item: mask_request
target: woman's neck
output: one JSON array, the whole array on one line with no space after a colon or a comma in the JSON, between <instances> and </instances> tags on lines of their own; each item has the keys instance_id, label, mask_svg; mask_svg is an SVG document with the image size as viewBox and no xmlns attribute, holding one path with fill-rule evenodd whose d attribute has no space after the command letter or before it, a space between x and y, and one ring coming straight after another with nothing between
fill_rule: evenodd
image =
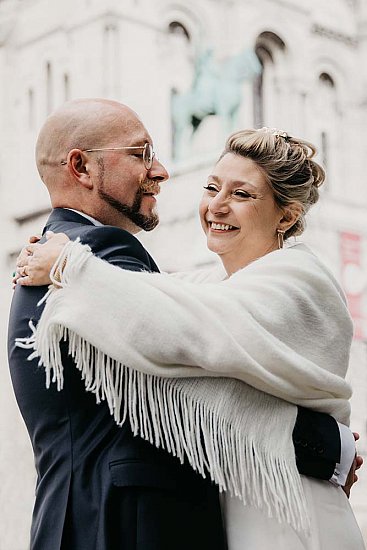
<instances>
[{"instance_id":1,"label":"woman's neck","mask_svg":"<svg viewBox=\"0 0 367 550\"><path fill-rule=\"evenodd\" d=\"M236 254L232 253L219 255L222 262L225 270L228 276L229 277L239 270L244 268L251 263L261 257L265 255L278 249L277 243L275 243L265 250L247 251L242 254Z\"/></svg>"}]
</instances>

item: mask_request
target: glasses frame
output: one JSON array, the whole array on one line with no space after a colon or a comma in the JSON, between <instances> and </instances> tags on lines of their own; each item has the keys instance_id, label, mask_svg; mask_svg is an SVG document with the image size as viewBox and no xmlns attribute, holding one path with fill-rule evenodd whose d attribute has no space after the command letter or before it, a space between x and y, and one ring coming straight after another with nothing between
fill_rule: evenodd
<instances>
[{"instance_id":1,"label":"glasses frame","mask_svg":"<svg viewBox=\"0 0 367 550\"><path fill-rule=\"evenodd\" d=\"M126 146L118 147L98 148L94 148L83 150L81 152L88 152L109 151L132 150L143 150L143 160L145 168L149 171L152 167L154 158L156 157L156 155L151 144L147 142L142 146ZM67 161L63 160L60 164L62 165L66 165Z\"/></svg>"}]
</instances>

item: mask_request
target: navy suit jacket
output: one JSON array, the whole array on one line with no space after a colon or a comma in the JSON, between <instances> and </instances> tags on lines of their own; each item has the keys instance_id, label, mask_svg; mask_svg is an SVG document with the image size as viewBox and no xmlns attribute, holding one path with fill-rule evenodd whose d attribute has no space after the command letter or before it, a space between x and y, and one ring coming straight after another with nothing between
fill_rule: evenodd
<instances>
[{"instance_id":1,"label":"navy suit jacket","mask_svg":"<svg viewBox=\"0 0 367 550\"><path fill-rule=\"evenodd\" d=\"M199 476L186 464L182 465L176 458L133 435L128 422L117 428L105 402L97 406L94 395L85 391L84 384L71 359L63 348L64 389L59 393L54 385L46 390L44 369L39 367L36 360L26 361L30 351L15 346L15 339L29 334L28 322L31 318L36 325L42 311L36 304L45 293L45 287L18 287L14 294L10 316L8 342L10 371L16 398L33 446L37 476L36 493L31 532L31 550L224 550L226 546L217 488L210 481ZM81 215L66 209L54 209L43 231L65 232L72 240L80 237L82 242L90 245L95 255L123 269L158 271L157 266L139 241L130 233L111 226L96 227ZM299 409L294 438L299 470L314 477L329 478L340 455L339 431L332 417Z\"/></svg>"}]
</instances>

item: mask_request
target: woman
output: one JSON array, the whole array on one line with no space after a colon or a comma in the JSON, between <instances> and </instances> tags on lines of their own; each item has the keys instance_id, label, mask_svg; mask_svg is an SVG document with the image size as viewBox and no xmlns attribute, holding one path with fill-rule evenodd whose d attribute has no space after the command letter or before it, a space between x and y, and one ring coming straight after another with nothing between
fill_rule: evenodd
<instances>
[{"instance_id":1,"label":"woman","mask_svg":"<svg viewBox=\"0 0 367 550\"><path fill-rule=\"evenodd\" d=\"M268 547L274 543L288 549L360 549L365 548L344 492L330 483L298 476L291 437L297 404L332 414L338 421L348 425L350 389L345 380L353 328L341 288L323 264L301 243L283 247L283 241L304 231L304 216L318 198L318 187L324 182L324 170L313 160L314 146L274 130L245 130L232 135L206 186L199 210L209 249L220 256L225 270L172 277L159 274L123 272L93 257L87 246L68 242L63 234L50 239L47 244L36 247L21 284L41 284L49 280L50 267L52 283L45 310L34 336L26 343L40 357L48 376L62 388L63 374L58 352L59 340L68 335L70 351L85 381L86 389L95 393L98 401L105 398L117 423L122 423L128 415L133 431L187 461L204 476L207 471L225 493L223 504L230 550Z\"/></svg>"}]
</instances>

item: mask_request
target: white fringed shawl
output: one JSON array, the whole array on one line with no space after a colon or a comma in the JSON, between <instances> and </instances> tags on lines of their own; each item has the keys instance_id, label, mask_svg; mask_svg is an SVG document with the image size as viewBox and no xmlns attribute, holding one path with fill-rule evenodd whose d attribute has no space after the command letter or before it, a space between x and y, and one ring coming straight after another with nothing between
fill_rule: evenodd
<instances>
[{"instance_id":1,"label":"white fringed shawl","mask_svg":"<svg viewBox=\"0 0 367 550\"><path fill-rule=\"evenodd\" d=\"M350 388L345 380L352 334L352 325L341 289L331 274L303 244L268 254L225 280L214 282L179 280L168 275L122 271L92 256L89 247L73 242L67 244L54 267L55 271L68 257L59 291L51 286L44 311L34 335L18 344L33 349L46 371L47 385L55 381L60 391L63 386L63 370L59 347L60 339L69 339L69 349L84 380L86 389L96 394L97 403L105 399L116 422L120 425L129 417L133 432L184 460L204 476L208 473L221 489L236 495L246 503L265 509L269 515L288 523L298 530L308 530L308 517L292 444L292 432L296 416L295 404L330 413L339 421L348 425Z\"/></svg>"}]
</instances>

